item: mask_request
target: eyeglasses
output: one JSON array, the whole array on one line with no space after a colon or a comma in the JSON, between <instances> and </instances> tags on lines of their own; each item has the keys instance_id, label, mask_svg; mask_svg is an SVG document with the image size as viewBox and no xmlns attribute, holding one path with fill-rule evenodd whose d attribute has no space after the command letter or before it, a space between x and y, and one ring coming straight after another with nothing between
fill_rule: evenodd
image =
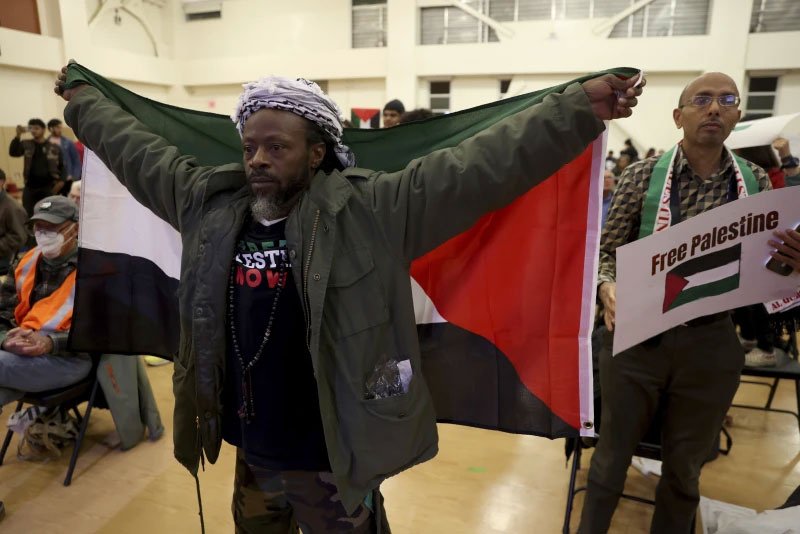
<instances>
[{"instance_id":1,"label":"eyeglasses","mask_svg":"<svg viewBox=\"0 0 800 534\"><path fill-rule=\"evenodd\" d=\"M734 107L739 105L740 101L740 96L729 94L716 97L707 95L697 95L693 97L687 102L684 105L690 104L695 107L704 107L710 105L713 100L716 100L721 107Z\"/></svg>"}]
</instances>

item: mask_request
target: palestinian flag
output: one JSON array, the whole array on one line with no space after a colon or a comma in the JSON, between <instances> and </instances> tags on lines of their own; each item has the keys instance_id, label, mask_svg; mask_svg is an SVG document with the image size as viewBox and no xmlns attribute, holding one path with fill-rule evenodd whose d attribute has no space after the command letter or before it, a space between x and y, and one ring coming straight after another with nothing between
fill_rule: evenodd
<instances>
[{"instance_id":1,"label":"palestinian flag","mask_svg":"<svg viewBox=\"0 0 800 534\"><path fill-rule=\"evenodd\" d=\"M351 113L351 122L354 128L367 129L379 129L380 110L375 108L352 108Z\"/></svg>"},{"instance_id":2,"label":"palestinian flag","mask_svg":"<svg viewBox=\"0 0 800 534\"><path fill-rule=\"evenodd\" d=\"M410 274L425 375L440 421L552 437L593 435L592 373L590 339L594 310L605 136L601 136L573 161L507 207L484 216L472 229L455 237L413 263ZM176 231L137 203L88 149L84 175L76 301L70 342L73 350L172 356L178 349L178 314L176 294L182 245ZM549 93L563 91L570 83L448 115L383 130L348 129L344 141L353 149L360 167L397 172L414 159L456 144L512 114L540 102ZM203 166L241 161L239 137L229 117L177 108L142 98L73 63L68 72L68 81L86 80ZM632 68L609 71L626 78L637 73ZM574 81L582 81L604 73L596 73Z\"/></svg>"},{"instance_id":3,"label":"palestinian flag","mask_svg":"<svg viewBox=\"0 0 800 534\"><path fill-rule=\"evenodd\" d=\"M720 295L739 288L740 279L741 244L736 245L692 259L685 262L669 271L666 276L663 309L664 313L680 306L699 299Z\"/></svg>"}]
</instances>

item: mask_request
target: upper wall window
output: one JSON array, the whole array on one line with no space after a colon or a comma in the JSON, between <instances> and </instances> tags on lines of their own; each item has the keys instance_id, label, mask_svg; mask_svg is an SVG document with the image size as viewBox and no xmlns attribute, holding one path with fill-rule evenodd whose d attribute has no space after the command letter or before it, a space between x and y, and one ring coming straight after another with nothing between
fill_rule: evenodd
<instances>
[{"instance_id":1,"label":"upper wall window","mask_svg":"<svg viewBox=\"0 0 800 534\"><path fill-rule=\"evenodd\" d=\"M450 112L450 100L451 86L450 81L431 81L429 84L430 100L429 102L431 110L435 116L446 114Z\"/></svg>"},{"instance_id":2,"label":"upper wall window","mask_svg":"<svg viewBox=\"0 0 800 534\"><path fill-rule=\"evenodd\" d=\"M555 20L609 18L637 3L636 0L461 0L464 5L499 22L514 22L532 20ZM640 37L707 34L710 0L655 0L622 20L612 30L611 37ZM499 41L495 31L485 23L466 11L457 7L421 8L421 44L477 43ZM800 8L798 0L782 0L787 2L796 2ZM758 2L781 0L754 0Z\"/></svg>"},{"instance_id":3,"label":"upper wall window","mask_svg":"<svg viewBox=\"0 0 800 534\"><path fill-rule=\"evenodd\" d=\"M500 79L499 82L499 99L505 98L508 93L512 79Z\"/></svg>"},{"instance_id":4,"label":"upper wall window","mask_svg":"<svg viewBox=\"0 0 800 534\"><path fill-rule=\"evenodd\" d=\"M456 7L434 7L430 8L421 8L421 33L420 40L421 44L446 44L473 43L497 41L497 37L488 25L468 12ZM468 0L463 2L464 5L482 14L487 14L490 7L496 0Z\"/></svg>"},{"instance_id":5,"label":"upper wall window","mask_svg":"<svg viewBox=\"0 0 800 534\"><path fill-rule=\"evenodd\" d=\"M748 83L748 89L743 114L742 121L752 120L773 116L778 86L778 77L750 77Z\"/></svg>"},{"instance_id":6,"label":"upper wall window","mask_svg":"<svg viewBox=\"0 0 800 534\"><path fill-rule=\"evenodd\" d=\"M631 5L629 0L491 0L489 11L489 16L499 21L549 20L564 19L587 19L612 16Z\"/></svg>"},{"instance_id":7,"label":"upper wall window","mask_svg":"<svg viewBox=\"0 0 800 534\"><path fill-rule=\"evenodd\" d=\"M352 48L385 47L387 42L387 5L386 0L352 0Z\"/></svg>"},{"instance_id":8,"label":"upper wall window","mask_svg":"<svg viewBox=\"0 0 800 534\"><path fill-rule=\"evenodd\" d=\"M610 37L651 37L707 34L709 17L710 0L656 0L641 8L618 23L611 32ZM637 0L624 0L615 4L625 4L622 9L634 4Z\"/></svg>"},{"instance_id":9,"label":"upper wall window","mask_svg":"<svg viewBox=\"0 0 800 534\"><path fill-rule=\"evenodd\" d=\"M750 33L786 31L796 31L800 26L800 3L796 0L753 0L750 28Z\"/></svg>"}]
</instances>

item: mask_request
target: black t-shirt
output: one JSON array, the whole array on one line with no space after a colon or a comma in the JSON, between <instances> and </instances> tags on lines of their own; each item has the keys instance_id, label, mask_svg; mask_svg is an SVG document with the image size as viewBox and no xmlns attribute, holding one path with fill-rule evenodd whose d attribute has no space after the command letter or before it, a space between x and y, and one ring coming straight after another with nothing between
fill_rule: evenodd
<instances>
[{"instance_id":1,"label":"black t-shirt","mask_svg":"<svg viewBox=\"0 0 800 534\"><path fill-rule=\"evenodd\" d=\"M50 175L48 167L47 154L49 147L47 142L43 143L34 142L34 150L31 161L28 180L25 187L38 188L52 185L53 179Z\"/></svg>"},{"instance_id":2,"label":"black t-shirt","mask_svg":"<svg viewBox=\"0 0 800 534\"><path fill-rule=\"evenodd\" d=\"M234 287L233 296L236 337L245 367L253 359L264 337L279 282L282 286L273 321L270 337L258 361L244 377L247 389L252 389L253 413L248 424L239 414L243 404L243 385L242 366L234 351L231 329L227 328L228 344L224 393L223 437L228 443L242 448L247 462L267 469L322 471L330 471L320 414L318 396L310 355L306 343L306 325L300 298L292 275L290 261L286 252L285 219L268 226L248 218L238 236L234 261ZM279 276L282 263L285 276Z\"/></svg>"}]
</instances>

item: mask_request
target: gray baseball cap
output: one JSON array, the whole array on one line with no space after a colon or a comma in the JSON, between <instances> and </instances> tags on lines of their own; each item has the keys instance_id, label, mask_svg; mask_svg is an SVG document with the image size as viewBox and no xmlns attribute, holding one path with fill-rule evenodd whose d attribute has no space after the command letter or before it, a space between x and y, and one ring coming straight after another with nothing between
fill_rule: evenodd
<instances>
[{"instance_id":1,"label":"gray baseball cap","mask_svg":"<svg viewBox=\"0 0 800 534\"><path fill-rule=\"evenodd\" d=\"M34 213L30 220L32 222L39 220L45 221L54 224L61 224L67 221L73 221L77 222L79 219L79 211L77 205L72 201L65 197L59 195L55 195L44 198L37 203L34 208Z\"/></svg>"}]
</instances>

